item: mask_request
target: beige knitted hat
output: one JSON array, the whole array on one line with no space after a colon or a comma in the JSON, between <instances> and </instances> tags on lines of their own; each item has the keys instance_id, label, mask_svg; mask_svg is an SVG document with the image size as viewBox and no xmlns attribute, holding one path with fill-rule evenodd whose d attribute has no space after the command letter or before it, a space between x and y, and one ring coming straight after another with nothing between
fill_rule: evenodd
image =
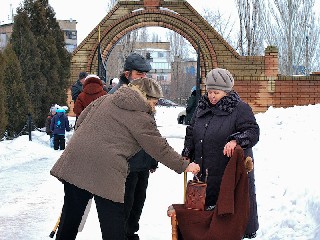
<instances>
[{"instance_id":1,"label":"beige knitted hat","mask_svg":"<svg viewBox=\"0 0 320 240\"><path fill-rule=\"evenodd\" d=\"M142 79L137 79L132 81L129 85L130 87L130 85L138 87L141 92L145 94L146 94L147 97L159 98L158 99L163 97L163 94L161 86L158 83L158 82L150 78L140 78Z\"/></svg>"}]
</instances>

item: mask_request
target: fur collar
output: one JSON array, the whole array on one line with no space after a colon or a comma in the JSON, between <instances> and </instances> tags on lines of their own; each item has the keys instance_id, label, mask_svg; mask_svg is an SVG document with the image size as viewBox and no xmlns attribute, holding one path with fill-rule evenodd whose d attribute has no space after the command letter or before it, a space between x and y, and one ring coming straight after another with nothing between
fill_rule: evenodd
<instances>
[{"instance_id":1,"label":"fur collar","mask_svg":"<svg viewBox=\"0 0 320 240\"><path fill-rule=\"evenodd\" d=\"M233 111L241 100L239 96L235 91L231 91L228 95L220 99L217 103L218 104L212 105L209 100L207 93L199 100L199 104L198 106L201 112L206 113L204 112L212 111L217 114L221 113L222 114L229 114L233 112Z\"/></svg>"}]
</instances>

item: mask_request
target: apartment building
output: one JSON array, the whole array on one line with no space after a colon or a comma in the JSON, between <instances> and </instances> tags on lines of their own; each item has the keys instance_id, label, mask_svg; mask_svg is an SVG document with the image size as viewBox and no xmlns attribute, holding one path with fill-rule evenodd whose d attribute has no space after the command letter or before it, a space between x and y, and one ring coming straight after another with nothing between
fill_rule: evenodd
<instances>
[{"instance_id":1,"label":"apartment building","mask_svg":"<svg viewBox=\"0 0 320 240\"><path fill-rule=\"evenodd\" d=\"M73 52L73 51L77 46L77 33L76 24L77 24L76 20L70 19L68 20L57 20L61 29L64 33L64 37L66 45L65 47L69 52ZM10 39L13 29L13 23L7 23L5 24L1 24L0 27L0 50L3 50L8 43Z\"/></svg>"}]
</instances>

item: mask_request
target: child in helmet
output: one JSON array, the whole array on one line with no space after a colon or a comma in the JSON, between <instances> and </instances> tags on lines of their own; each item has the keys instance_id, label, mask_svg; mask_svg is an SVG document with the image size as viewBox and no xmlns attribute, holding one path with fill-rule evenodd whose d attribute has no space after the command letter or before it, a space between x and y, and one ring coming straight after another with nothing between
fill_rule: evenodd
<instances>
[{"instance_id":1,"label":"child in helmet","mask_svg":"<svg viewBox=\"0 0 320 240\"><path fill-rule=\"evenodd\" d=\"M64 150L65 148L65 134L66 130L68 133L70 130L69 122L68 118L65 114L65 109L61 108L57 108L59 109L56 109L56 115L54 115L51 121L50 129L51 129L53 135L54 149L55 150Z\"/></svg>"}]
</instances>

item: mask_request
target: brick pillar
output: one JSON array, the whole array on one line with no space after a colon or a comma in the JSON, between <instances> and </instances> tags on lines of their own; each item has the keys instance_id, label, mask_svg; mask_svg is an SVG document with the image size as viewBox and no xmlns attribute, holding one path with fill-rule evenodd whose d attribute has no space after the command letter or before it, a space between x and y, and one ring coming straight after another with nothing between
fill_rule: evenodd
<instances>
[{"instance_id":1,"label":"brick pillar","mask_svg":"<svg viewBox=\"0 0 320 240\"><path fill-rule=\"evenodd\" d=\"M273 46L268 46L265 50L265 76L270 77L277 77L278 75L278 51L277 47Z\"/></svg>"},{"instance_id":2,"label":"brick pillar","mask_svg":"<svg viewBox=\"0 0 320 240\"><path fill-rule=\"evenodd\" d=\"M277 47L273 46L268 46L265 50L265 76L267 77L268 83L267 88L269 93L274 93L276 90L276 86L275 81L277 80L278 74L278 51Z\"/></svg>"}]
</instances>

